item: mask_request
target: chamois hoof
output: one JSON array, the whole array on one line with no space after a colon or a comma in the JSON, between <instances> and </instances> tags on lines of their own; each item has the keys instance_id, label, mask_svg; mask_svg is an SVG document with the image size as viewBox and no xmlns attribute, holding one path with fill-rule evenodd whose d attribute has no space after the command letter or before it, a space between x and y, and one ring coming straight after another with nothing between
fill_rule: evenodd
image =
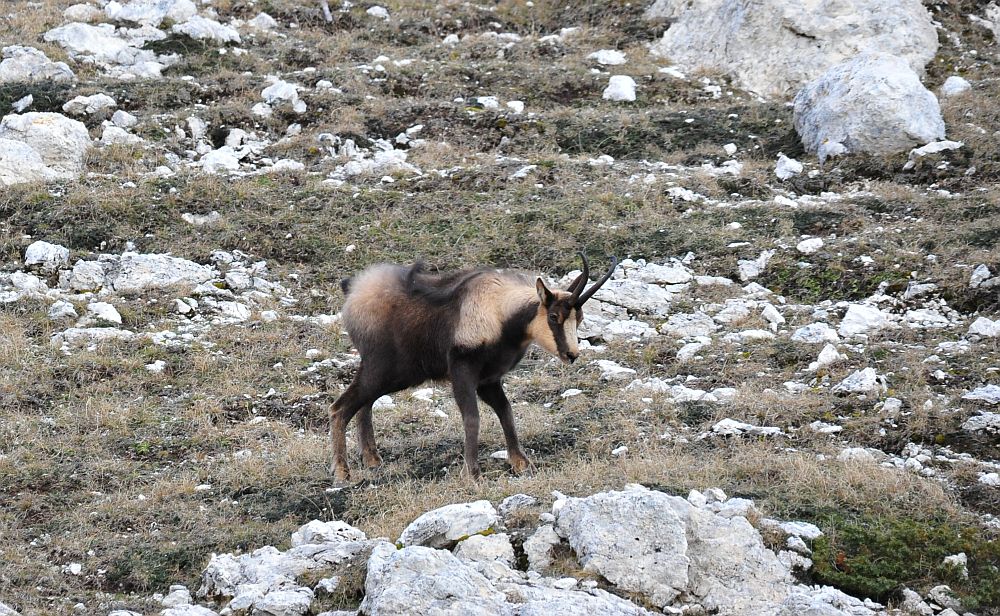
<instances>
[{"instance_id":1,"label":"chamois hoof","mask_svg":"<svg viewBox=\"0 0 1000 616\"><path fill-rule=\"evenodd\" d=\"M350 472L346 465L339 465L335 463L330 466L330 472L336 484L346 484L350 482Z\"/></svg>"},{"instance_id":2,"label":"chamois hoof","mask_svg":"<svg viewBox=\"0 0 1000 616\"><path fill-rule=\"evenodd\" d=\"M510 457L510 466L515 475L528 475L533 474L536 470L535 465L526 457L521 456L519 457Z\"/></svg>"},{"instance_id":3,"label":"chamois hoof","mask_svg":"<svg viewBox=\"0 0 1000 616\"><path fill-rule=\"evenodd\" d=\"M382 465L383 461L382 457L376 452L363 452L362 456L365 463L367 467L372 469L380 467Z\"/></svg>"}]
</instances>

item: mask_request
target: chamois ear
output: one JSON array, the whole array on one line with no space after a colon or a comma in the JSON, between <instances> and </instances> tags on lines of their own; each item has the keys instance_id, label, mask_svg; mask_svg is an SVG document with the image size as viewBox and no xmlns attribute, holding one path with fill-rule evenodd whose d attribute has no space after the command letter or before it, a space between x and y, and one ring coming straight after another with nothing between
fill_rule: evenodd
<instances>
[{"instance_id":1,"label":"chamois ear","mask_svg":"<svg viewBox=\"0 0 1000 616\"><path fill-rule=\"evenodd\" d=\"M554 302L555 298L553 294L546 286L540 277L536 279L536 289L539 298L543 306L548 307Z\"/></svg>"}]
</instances>

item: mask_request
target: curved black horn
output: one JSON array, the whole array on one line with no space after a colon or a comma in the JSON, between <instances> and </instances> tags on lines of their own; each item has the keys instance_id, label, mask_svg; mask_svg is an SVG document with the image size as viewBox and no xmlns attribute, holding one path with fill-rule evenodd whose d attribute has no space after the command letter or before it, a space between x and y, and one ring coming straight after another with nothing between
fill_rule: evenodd
<instances>
[{"instance_id":1,"label":"curved black horn","mask_svg":"<svg viewBox=\"0 0 1000 616\"><path fill-rule=\"evenodd\" d=\"M581 306L593 296L596 291L600 289L602 285L606 283L610 278L614 272L618 264L618 260L617 257L612 256L612 263L610 268L606 274L601 279L579 296L579 297L575 303L576 306Z\"/></svg>"},{"instance_id":2,"label":"curved black horn","mask_svg":"<svg viewBox=\"0 0 1000 616\"><path fill-rule=\"evenodd\" d=\"M589 278L589 265L585 255L582 251L577 253L581 258L583 262L583 268L582 272L570 285L566 290L572 294L572 299L575 304L580 294L584 289Z\"/></svg>"}]
</instances>

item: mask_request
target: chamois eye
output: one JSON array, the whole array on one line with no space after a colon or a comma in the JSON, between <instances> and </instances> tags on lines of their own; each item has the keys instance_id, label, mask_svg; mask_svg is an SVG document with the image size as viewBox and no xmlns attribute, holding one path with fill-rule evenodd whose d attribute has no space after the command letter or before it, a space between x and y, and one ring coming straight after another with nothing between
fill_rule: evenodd
<instances>
[{"instance_id":1,"label":"chamois eye","mask_svg":"<svg viewBox=\"0 0 1000 616\"><path fill-rule=\"evenodd\" d=\"M548 317L548 321L553 324L558 324L558 319L557 315L553 314L549 314Z\"/></svg>"}]
</instances>

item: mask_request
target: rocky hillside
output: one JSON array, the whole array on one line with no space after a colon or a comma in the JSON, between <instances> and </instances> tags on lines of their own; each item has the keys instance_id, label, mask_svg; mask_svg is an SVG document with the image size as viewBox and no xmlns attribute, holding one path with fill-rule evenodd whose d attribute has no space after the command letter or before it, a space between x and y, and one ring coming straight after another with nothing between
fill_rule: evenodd
<instances>
[{"instance_id":1,"label":"rocky hillside","mask_svg":"<svg viewBox=\"0 0 1000 616\"><path fill-rule=\"evenodd\" d=\"M0 614L89 614L631 614L1000 615L1000 212L999 6L968 0L847 0L835 3L725 0L569 2L143 0L64 2L0 3ZM523 446L537 467L523 477L510 473L499 423L483 412L481 481L462 476L462 429L447 383L382 397L374 409L381 468L352 461L357 484L336 486L330 475L329 405L351 380L359 359L339 326L340 279L372 263L423 261L440 270L478 265L529 270L563 286L575 277L580 249L596 264L612 253L623 259L615 275L587 305L579 362L566 366L535 348L506 380Z\"/></svg>"}]
</instances>

